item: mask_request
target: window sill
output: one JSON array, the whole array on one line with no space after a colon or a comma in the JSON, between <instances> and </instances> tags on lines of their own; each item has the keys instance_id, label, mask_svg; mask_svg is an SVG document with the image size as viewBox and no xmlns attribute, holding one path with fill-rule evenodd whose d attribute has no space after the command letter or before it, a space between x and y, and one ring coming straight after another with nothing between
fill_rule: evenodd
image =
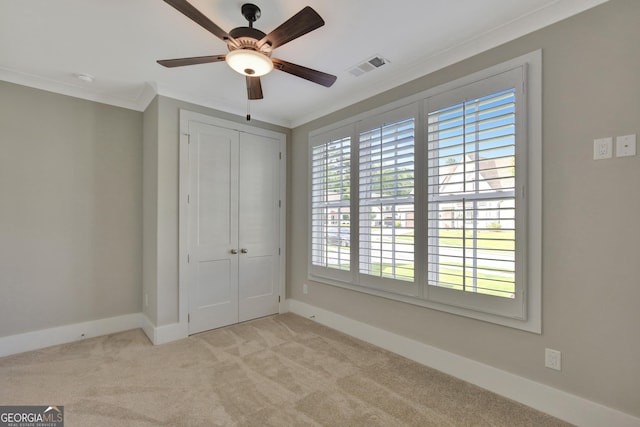
<instances>
[{"instance_id":1,"label":"window sill","mask_svg":"<svg viewBox=\"0 0 640 427\"><path fill-rule=\"evenodd\" d=\"M395 293L385 291L357 284L343 282L313 275L308 275L308 280L357 292L387 299L392 301L404 303L429 309L443 312L468 318L537 334L542 334L542 329L540 311L532 308L532 302L528 299L527 313L529 313L528 317L524 320L497 315L445 304L420 298L416 295Z\"/></svg>"}]
</instances>

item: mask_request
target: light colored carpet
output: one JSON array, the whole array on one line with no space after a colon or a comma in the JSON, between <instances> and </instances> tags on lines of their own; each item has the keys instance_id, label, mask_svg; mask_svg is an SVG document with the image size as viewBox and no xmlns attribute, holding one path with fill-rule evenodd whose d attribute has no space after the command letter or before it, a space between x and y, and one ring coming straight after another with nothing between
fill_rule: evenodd
<instances>
[{"instance_id":1,"label":"light colored carpet","mask_svg":"<svg viewBox=\"0 0 640 427\"><path fill-rule=\"evenodd\" d=\"M152 346L141 330L133 330L7 357L0 359L0 405L65 405L65 426L318 426L563 426L567 424L532 409L292 314L274 316L203 333L175 342L158 346Z\"/></svg>"}]
</instances>

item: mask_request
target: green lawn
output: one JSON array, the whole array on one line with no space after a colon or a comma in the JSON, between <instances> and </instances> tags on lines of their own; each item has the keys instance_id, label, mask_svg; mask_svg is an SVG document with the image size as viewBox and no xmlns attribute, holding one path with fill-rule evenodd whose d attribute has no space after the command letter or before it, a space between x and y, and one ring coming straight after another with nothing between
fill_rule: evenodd
<instances>
[{"instance_id":1,"label":"green lawn","mask_svg":"<svg viewBox=\"0 0 640 427\"><path fill-rule=\"evenodd\" d=\"M415 239L414 238L413 232L403 235L396 236L396 241L397 243L414 244Z\"/></svg>"},{"instance_id":2,"label":"green lawn","mask_svg":"<svg viewBox=\"0 0 640 427\"><path fill-rule=\"evenodd\" d=\"M476 287L478 293L503 297L512 297L515 286L512 279L509 275L489 274L478 272ZM514 250L514 230L482 230L477 233L477 249L486 251L497 250ZM440 266L440 286L459 290L463 288L462 270L455 265L449 266ZM463 230L440 230L440 244L452 247L462 247ZM394 278L394 271L392 263L376 263L371 266L371 276ZM414 265L409 263L396 265L395 272L395 278L402 280L412 281L414 277ZM414 232L396 236L396 243L414 244ZM343 254L350 254L350 247L337 247L332 245L329 250L336 253L339 249ZM466 235L467 239L473 239L472 231L467 231ZM349 269L349 264L343 264L340 269ZM467 292L471 289L467 285ZM467 281L472 281L468 276Z\"/></svg>"},{"instance_id":3,"label":"green lawn","mask_svg":"<svg viewBox=\"0 0 640 427\"><path fill-rule=\"evenodd\" d=\"M494 250L514 250L515 234L513 230L483 230L477 232L477 249ZM441 245L454 246L461 247L463 242L463 234L462 230L440 230L439 236ZM469 241L473 238L473 234L471 231L467 231L465 236Z\"/></svg>"},{"instance_id":4,"label":"green lawn","mask_svg":"<svg viewBox=\"0 0 640 427\"><path fill-rule=\"evenodd\" d=\"M490 250L514 250L514 230L483 230L478 232L476 237L478 246L477 249ZM463 235L462 230L452 230L440 230L439 236L440 238L440 244L453 247L461 247L463 242L462 239ZM396 243L415 244L415 239L413 231L405 234L395 236ZM470 230L466 232L467 244L470 246L471 239L473 239L473 234ZM391 242L391 236L383 236L389 240L385 242Z\"/></svg>"},{"instance_id":5,"label":"green lawn","mask_svg":"<svg viewBox=\"0 0 640 427\"><path fill-rule=\"evenodd\" d=\"M511 298L514 291L514 283L507 281L506 276L478 273L476 293ZM454 267L440 267L440 287L442 287L459 290L463 290L463 279L461 270ZM394 271L391 263L375 264L371 265L371 275L377 277L394 278ZM414 277L414 268L413 264L397 264L395 271L395 278L401 280L412 281ZM347 263L343 263L338 268L342 270L349 270L351 264ZM467 292L472 291L468 285ZM470 281L471 277L466 279Z\"/></svg>"},{"instance_id":6,"label":"green lawn","mask_svg":"<svg viewBox=\"0 0 640 427\"><path fill-rule=\"evenodd\" d=\"M510 279L504 276L479 273L477 277L477 293L505 297L511 297L515 289L514 282L505 281ZM439 286L459 290L463 290L463 284L462 269L444 267L440 267L439 271L440 275L440 282ZM467 291L470 291L470 285L467 285ZM473 280L468 276L467 281Z\"/></svg>"},{"instance_id":7,"label":"green lawn","mask_svg":"<svg viewBox=\"0 0 640 427\"><path fill-rule=\"evenodd\" d=\"M372 270L370 274L374 276L381 277L394 278L394 272L393 267L391 263L385 263L381 264L377 263L370 266ZM414 275L414 264L397 264L395 271L395 278L401 280L413 281ZM382 274L380 273L382 268Z\"/></svg>"}]
</instances>

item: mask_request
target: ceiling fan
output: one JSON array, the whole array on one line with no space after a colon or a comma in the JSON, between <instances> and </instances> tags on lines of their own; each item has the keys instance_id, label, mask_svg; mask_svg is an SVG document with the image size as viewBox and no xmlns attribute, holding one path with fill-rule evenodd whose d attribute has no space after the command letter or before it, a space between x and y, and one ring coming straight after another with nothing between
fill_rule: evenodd
<instances>
[{"instance_id":1,"label":"ceiling fan","mask_svg":"<svg viewBox=\"0 0 640 427\"><path fill-rule=\"evenodd\" d=\"M248 22L248 27L240 27L232 29L228 34L186 0L163 0L167 3L226 43L230 53L217 55L161 60L156 61L161 65L168 67L175 67L225 61L234 70L246 76L247 91L249 100L263 99L263 95L260 77L276 69L324 86L329 87L337 80L336 76L271 57L271 53L274 49L283 45L324 25L324 21L315 10L308 6L303 9L271 32L267 34L253 27L253 23L261 16L260 8L254 4L249 3L241 5L241 13Z\"/></svg>"}]
</instances>

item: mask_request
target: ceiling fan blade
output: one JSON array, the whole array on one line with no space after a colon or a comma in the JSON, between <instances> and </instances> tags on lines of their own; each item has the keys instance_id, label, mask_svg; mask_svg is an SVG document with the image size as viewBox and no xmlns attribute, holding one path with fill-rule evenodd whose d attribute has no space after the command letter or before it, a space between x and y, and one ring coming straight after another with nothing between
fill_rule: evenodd
<instances>
[{"instance_id":1,"label":"ceiling fan blade","mask_svg":"<svg viewBox=\"0 0 640 427\"><path fill-rule=\"evenodd\" d=\"M274 49L322 26L326 23L315 10L308 6L295 15L268 34L257 44L260 47L267 43Z\"/></svg>"},{"instance_id":2,"label":"ceiling fan blade","mask_svg":"<svg viewBox=\"0 0 640 427\"><path fill-rule=\"evenodd\" d=\"M187 1L185 0L164 0L164 1L195 22L225 42L228 40L232 40L231 36L214 23L207 17Z\"/></svg>"},{"instance_id":3,"label":"ceiling fan blade","mask_svg":"<svg viewBox=\"0 0 640 427\"><path fill-rule=\"evenodd\" d=\"M173 59L163 60L158 60L157 63L166 67L170 67L170 68L183 66L200 64L218 62L225 60L225 55L212 55L214 56L209 56L193 57Z\"/></svg>"},{"instance_id":4,"label":"ceiling fan blade","mask_svg":"<svg viewBox=\"0 0 640 427\"><path fill-rule=\"evenodd\" d=\"M259 99L263 99L263 94L262 90L261 81L259 77L252 77L246 76L246 80L248 99L253 100Z\"/></svg>"},{"instance_id":5,"label":"ceiling fan blade","mask_svg":"<svg viewBox=\"0 0 640 427\"><path fill-rule=\"evenodd\" d=\"M327 87L331 87L337 78L336 76L312 69L295 64L276 58L271 58L274 65L274 68L288 73L321 85Z\"/></svg>"}]
</instances>

